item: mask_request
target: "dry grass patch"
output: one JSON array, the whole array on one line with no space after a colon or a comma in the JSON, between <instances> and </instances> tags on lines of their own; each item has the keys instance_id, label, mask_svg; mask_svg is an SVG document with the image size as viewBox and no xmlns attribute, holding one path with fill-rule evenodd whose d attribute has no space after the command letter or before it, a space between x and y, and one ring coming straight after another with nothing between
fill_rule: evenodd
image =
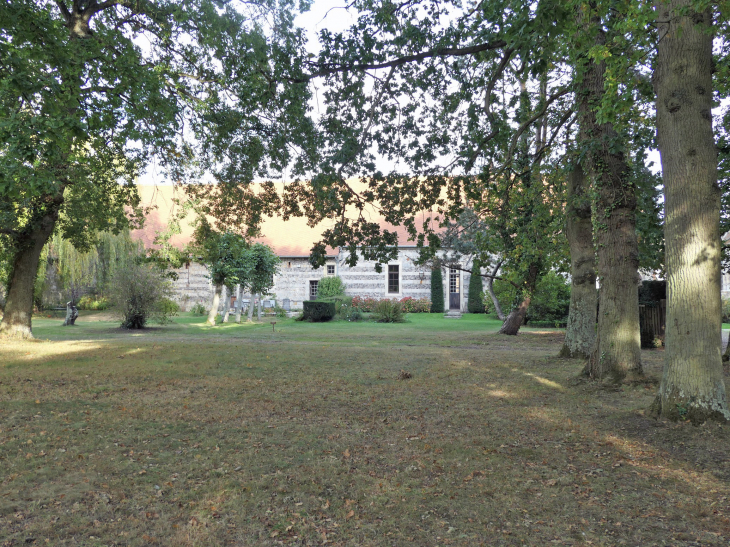
<instances>
[{"instance_id":1,"label":"dry grass patch","mask_svg":"<svg viewBox=\"0 0 730 547\"><path fill-rule=\"evenodd\" d=\"M0 545L480 545L726 545L730 534L730 458L727 427L661 423L643 416L656 390L652 382L611 391L575 379L580 362L555 359L563 335L555 331L532 331L511 338L484 331L484 323L443 321L450 332L439 333L437 324L425 319L401 326L277 324L277 334L267 325L253 328L235 327L211 332L184 325L135 337L101 324L93 337L75 333L76 341L5 343L0 348ZM644 352L651 378L658 377L661 351ZM400 370L412 375L399 381Z\"/></svg>"}]
</instances>

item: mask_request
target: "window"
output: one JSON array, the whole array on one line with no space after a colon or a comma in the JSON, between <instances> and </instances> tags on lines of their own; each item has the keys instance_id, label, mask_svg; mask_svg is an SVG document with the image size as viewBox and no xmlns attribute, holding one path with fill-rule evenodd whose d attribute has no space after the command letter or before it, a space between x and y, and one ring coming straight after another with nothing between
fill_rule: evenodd
<instances>
[{"instance_id":1,"label":"window","mask_svg":"<svg viewBox=\"0 0 730 547\"><path fill-rule=\"evenodd\" d=\"M309 283L309 292L310 300L315 300L317 297L318 284L318 280L310 280Z\"/></svg>"},{"instance_id":2,"label":"window","mask_svg":"<svg viewBox=\"0 0 730 547\"><path fill-rule=\"evenodd\" d=\"M399 265L388 265L388 293L399 293Z\"/></svg>"},{"instance_id":3,"label":"window","mask_svg":"<svg viewBox=\"0 0 730 547\"><path fill-rule=\"evenodd\" d=\"M333 265L327 265L327 275L330 276L334 276L335 274L335 266Z\"/></svg>"},{"instance_id":4,"label":"window","mask_svg":"<svg viewBox=\"0 0 730 547\"><path fill-rule=\"evenodd\" d=\"M450 293L455 294L460 292L459 288L460 282L460 278L458 269L450 269L450 278L449 283L450 289Z\"/></svg>"}]
</instances>

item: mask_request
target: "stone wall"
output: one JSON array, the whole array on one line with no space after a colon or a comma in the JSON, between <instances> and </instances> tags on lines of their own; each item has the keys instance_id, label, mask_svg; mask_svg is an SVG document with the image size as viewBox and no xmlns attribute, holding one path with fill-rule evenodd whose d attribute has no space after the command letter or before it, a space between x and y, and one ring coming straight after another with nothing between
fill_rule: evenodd
<instances>
[{"instance_id":1,"label":"stone wall","mask_svg":"<svg viewBox=\"0 0 730 547\"><path fill-rule=\"evenodd\" d=\"M430 298L430 268L415 264L419 252L414 248L402 248L397 259L388 264L399 266L399 275L398 292L388 293L388 265L384 264L381 272L376 272L374 261L367 261L361 258L356 266L350 267L345 263L346 255L343 251L336 257L329 257L325 266L316 269L311 266L307 258L303 257L282 258L280 269L274 279L273 298L280 307L287 298L290 310L302 310L303 302L310 299L310 283L329 275L339 275L346 286L346 295L379 298ZM174 283L175 299L180 305L183 311L187 311L198 302L207 307L212 300L213 290L204 265L192 263L187 266L176 270L179 279ZM469 274L465 272L460 272L461 311L467 310ZM443 275L444 281L445 301L448 309L449 272L445 270ZM231 295L226 295L221 304L221 311L230 299ZM245 294L241 296L244 302L249 302L252 295Z\"/></svg>"}]
</instances>

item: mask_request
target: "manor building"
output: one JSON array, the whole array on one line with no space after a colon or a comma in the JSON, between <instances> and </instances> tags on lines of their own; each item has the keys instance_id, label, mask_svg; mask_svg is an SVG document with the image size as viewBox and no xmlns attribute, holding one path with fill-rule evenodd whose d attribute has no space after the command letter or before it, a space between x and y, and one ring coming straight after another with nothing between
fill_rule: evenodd
<instances>
[{"instance_id":1,"label":"manor building","mask_svg":"<svg viewBox=\"0 0 730 547\"><path fill-rule=\"evenodd\" d=\"M310 227L305 218L297 217L285 221L278 217L266 219L261 228L261 236L256 240L269 245L281 260L279 271L274 277L274 286L270 294L263 297L263 307L279 306L289 311L301 310L304 301L316 299L319 281L326 276L339 276L346 286L346 295L377 298L431 298L431 272L429 266L417 265L418 251L416 245L409 241L406 229L381 223L382 227L397 233L399 241L397 258L381 266L381 272L377 271L375 262L360 258L355 266L347 265L348 252L344 249L327 248L325 266L315 269L309 262L310 250L326 227ZM177 278L174 283L175 299L185 312L197 303L208 307L213 297L213 289L204 264L190 263L175 271ZM140 186L143 205L154 208L147 217L145 227L132 233L133 237L141 239L146 246L152 246L155 234L165 228L174 206L172 186ZM460 268L470 269L471 261L464 259L458 268L445 268L443 272L444 288L444 301L448 310L467 311L469 273ZM173 244L184 245L192 237L192 227L188 224L182 226L182 233L173 239ZM221 308L234 307L236 297L235 293L222 299ZM252 295L244 294L240 296L245 307L252 301Z\"/></svg>"}]
</instances>

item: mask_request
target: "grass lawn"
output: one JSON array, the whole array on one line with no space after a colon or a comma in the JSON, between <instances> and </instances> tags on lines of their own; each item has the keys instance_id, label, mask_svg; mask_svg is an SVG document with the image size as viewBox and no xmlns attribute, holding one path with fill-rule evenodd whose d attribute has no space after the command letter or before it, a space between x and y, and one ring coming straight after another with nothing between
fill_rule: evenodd
<instances>
[{"instance_id":1,"label":"grass lawn","mask_svg":"<svg viewBox=\"0 0 730 547\"><path fill-rule=\"evenodd\" d=\"M656 421L645 416L661 372L662 350L643 351L648 382L612 390L577 380L581 362L556 358L564 333L558 329L523 329L516 338L496 334L499 323L474 315L450 320L438 315L411 315L409 323L394 325L345 323L311 324L278 319L272 324L204 326L204 318L184 315L171 325L140 332L123 331L104 314L82 316L74 328L59 327L59 319L34 320L35 342L0 341L0 545L169 546L364 545L392 546L481 545L727 545L730 540L730 427L710 424L700 427Z\"/></svg>"}]
</instances>

